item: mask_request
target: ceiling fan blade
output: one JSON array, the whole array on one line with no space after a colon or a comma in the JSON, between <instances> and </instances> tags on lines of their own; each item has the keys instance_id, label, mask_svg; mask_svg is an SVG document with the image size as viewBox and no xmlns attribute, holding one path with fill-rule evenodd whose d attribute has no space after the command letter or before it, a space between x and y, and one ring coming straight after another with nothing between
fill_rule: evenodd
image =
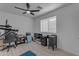
<instances>
[{"instance_id":1,"label":"ceiling fan blade","mask_svg":"<svg viewBox=\"0 0 79 59\"><path fill-rule=\"evenodd\" d=\"M0 27L5 27L5 25L0 25Z\"/></svg>"},{"instance_id":2,"label":"ceiling fan blade","mask_svg":"<svg viewBox=\"0 0 79 59\"><path fill-rule=\"evenodd\" d=\"M5 30L14 31L18 31L18 29L13 29L9 28L11 29L7 28L0 28L0 29Z\"/></svg>"},{"instance_id":3,"label":"ceiling fan blade","mask_svg":"<svg viewBox=\"0 0 79 59\"><path fill-rule=\"evenodd\" d=\"M27 9L31 8L30 7L30 4L28 3L26 3Z\"/></svg>"},{"instance_id":4,"label":"ceiling fan blade","mask_svg":"<svg viewBox=\"0 0 79 59\"><path fill-rule=\"evenodd\" d=\"M29 10L32 12L39 12L41 10Z\"/></svg>"},{"instance_id":5,"label":"ceiling fan blade","mask_svg":"<svg viewBox=\"0 0 79 59\"><path fill-rule=\"evenodd\" d=\"M7 26L8 21L6 18L6 24Z\"/></svg>"},{"instance_id":6,"label":"ceiling fan blade","mask_svg":"<svg viewBox=\"0 0 79 59\"><path fill-rule=\"evenodd\" d=\"M20 8L15 6L16 9L18 9L22 10L27 11L26 9Z\"/></svg>"},{"instance_id":7,"label":"ceiling fan blade","mask_svg":"<svg viewBox=\"0 0 79 59\"><path fill-rule=\"evenodd\" d=\"M13 26L7 25L0 25L0 27L11 27Z\"/></svg>"},{"instance_id":8,"label":"ceiling fan blade","mask_svg":"<svg viewBox=\"0 0 79 59\"><path fill-rule=\"evenodd\" d=\"M30 15L31 13L34 17L34 13L31 12Z\"/></svg>"},{"instance_id":9,"label":"ceiling fan blade","mask_svg":"<svg viewBox=\"0 0 79 59\"><path fill-rule=\"evenodd\" d=\"M26 14L26 12L23 12L23 14Z\"/></svg>"}]
</instances>

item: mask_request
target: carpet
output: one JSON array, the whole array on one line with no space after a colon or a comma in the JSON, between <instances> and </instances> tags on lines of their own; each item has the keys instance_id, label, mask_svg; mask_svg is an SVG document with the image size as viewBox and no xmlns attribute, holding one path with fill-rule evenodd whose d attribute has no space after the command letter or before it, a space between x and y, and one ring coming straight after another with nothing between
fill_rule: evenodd
<instances>
[{"instance_id":1,"label":"carpet","mask_svg":"<svg viewBox=\"0 0 79 59\"><path fill-rule=\"evenodd\" d=\"M30 51L27 51L20 55L21 56L35 56L37 55L33 52L29 50Z\"/></svg>"}]
</instances>

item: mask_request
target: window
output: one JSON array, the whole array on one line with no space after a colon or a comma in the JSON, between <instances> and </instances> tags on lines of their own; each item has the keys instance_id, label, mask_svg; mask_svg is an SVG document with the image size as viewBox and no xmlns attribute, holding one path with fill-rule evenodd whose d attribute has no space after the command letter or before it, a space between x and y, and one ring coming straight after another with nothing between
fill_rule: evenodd
<instances>
[{"instance_id":1,"label":"window","mask_svg":"<svg viewBox=\"0 0 79 59\"><path fill-rule=\"evenodd\" d=\"M41 32L51 32L56 33L56 16L52 17L49 18L45 19L44 19L40 21L41 28Z\"/></svg>"},{"instance_id":2,"label":"window","mask_svg":"<svg viewBox=\"0 0 79 59\"><path fill-rule=\"evenodd\" d=\"M41 20L41 32L48 32L48 21L46 20Z\"/></svg>"}]
</instances>

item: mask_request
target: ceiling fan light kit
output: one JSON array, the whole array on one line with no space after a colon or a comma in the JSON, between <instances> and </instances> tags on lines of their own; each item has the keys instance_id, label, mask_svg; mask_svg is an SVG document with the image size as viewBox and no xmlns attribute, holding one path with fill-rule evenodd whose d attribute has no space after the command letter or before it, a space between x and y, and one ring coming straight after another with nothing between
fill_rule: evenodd
<instances>
[{"instance_id":1,"label":"ceiling fan light kit","mask_svg":"<svg viewBox=\"0 0 79 59\"><path fill-rule=\"evenodd\" d=\"M30 11L26 11L28 15L29 13L30 15Z\"/></svg>"}]
</instances>

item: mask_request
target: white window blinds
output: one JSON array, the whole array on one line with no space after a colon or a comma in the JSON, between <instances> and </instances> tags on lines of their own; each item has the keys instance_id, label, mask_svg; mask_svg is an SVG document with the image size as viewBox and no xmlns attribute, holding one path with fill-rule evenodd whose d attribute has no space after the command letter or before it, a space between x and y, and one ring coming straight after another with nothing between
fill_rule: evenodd
<instances>
[{"instance_id":1,"label":"white window blinds","mask_svg":"<svg viewBox=\"0 0 79 59\"><path fill-rule=\"evenodd\" d=\"M41 29L41 32L51 32L56 33L56 16L53 17L41 20L40 23L41 28L40 26Z\"/></svg>"}]
</instances>

